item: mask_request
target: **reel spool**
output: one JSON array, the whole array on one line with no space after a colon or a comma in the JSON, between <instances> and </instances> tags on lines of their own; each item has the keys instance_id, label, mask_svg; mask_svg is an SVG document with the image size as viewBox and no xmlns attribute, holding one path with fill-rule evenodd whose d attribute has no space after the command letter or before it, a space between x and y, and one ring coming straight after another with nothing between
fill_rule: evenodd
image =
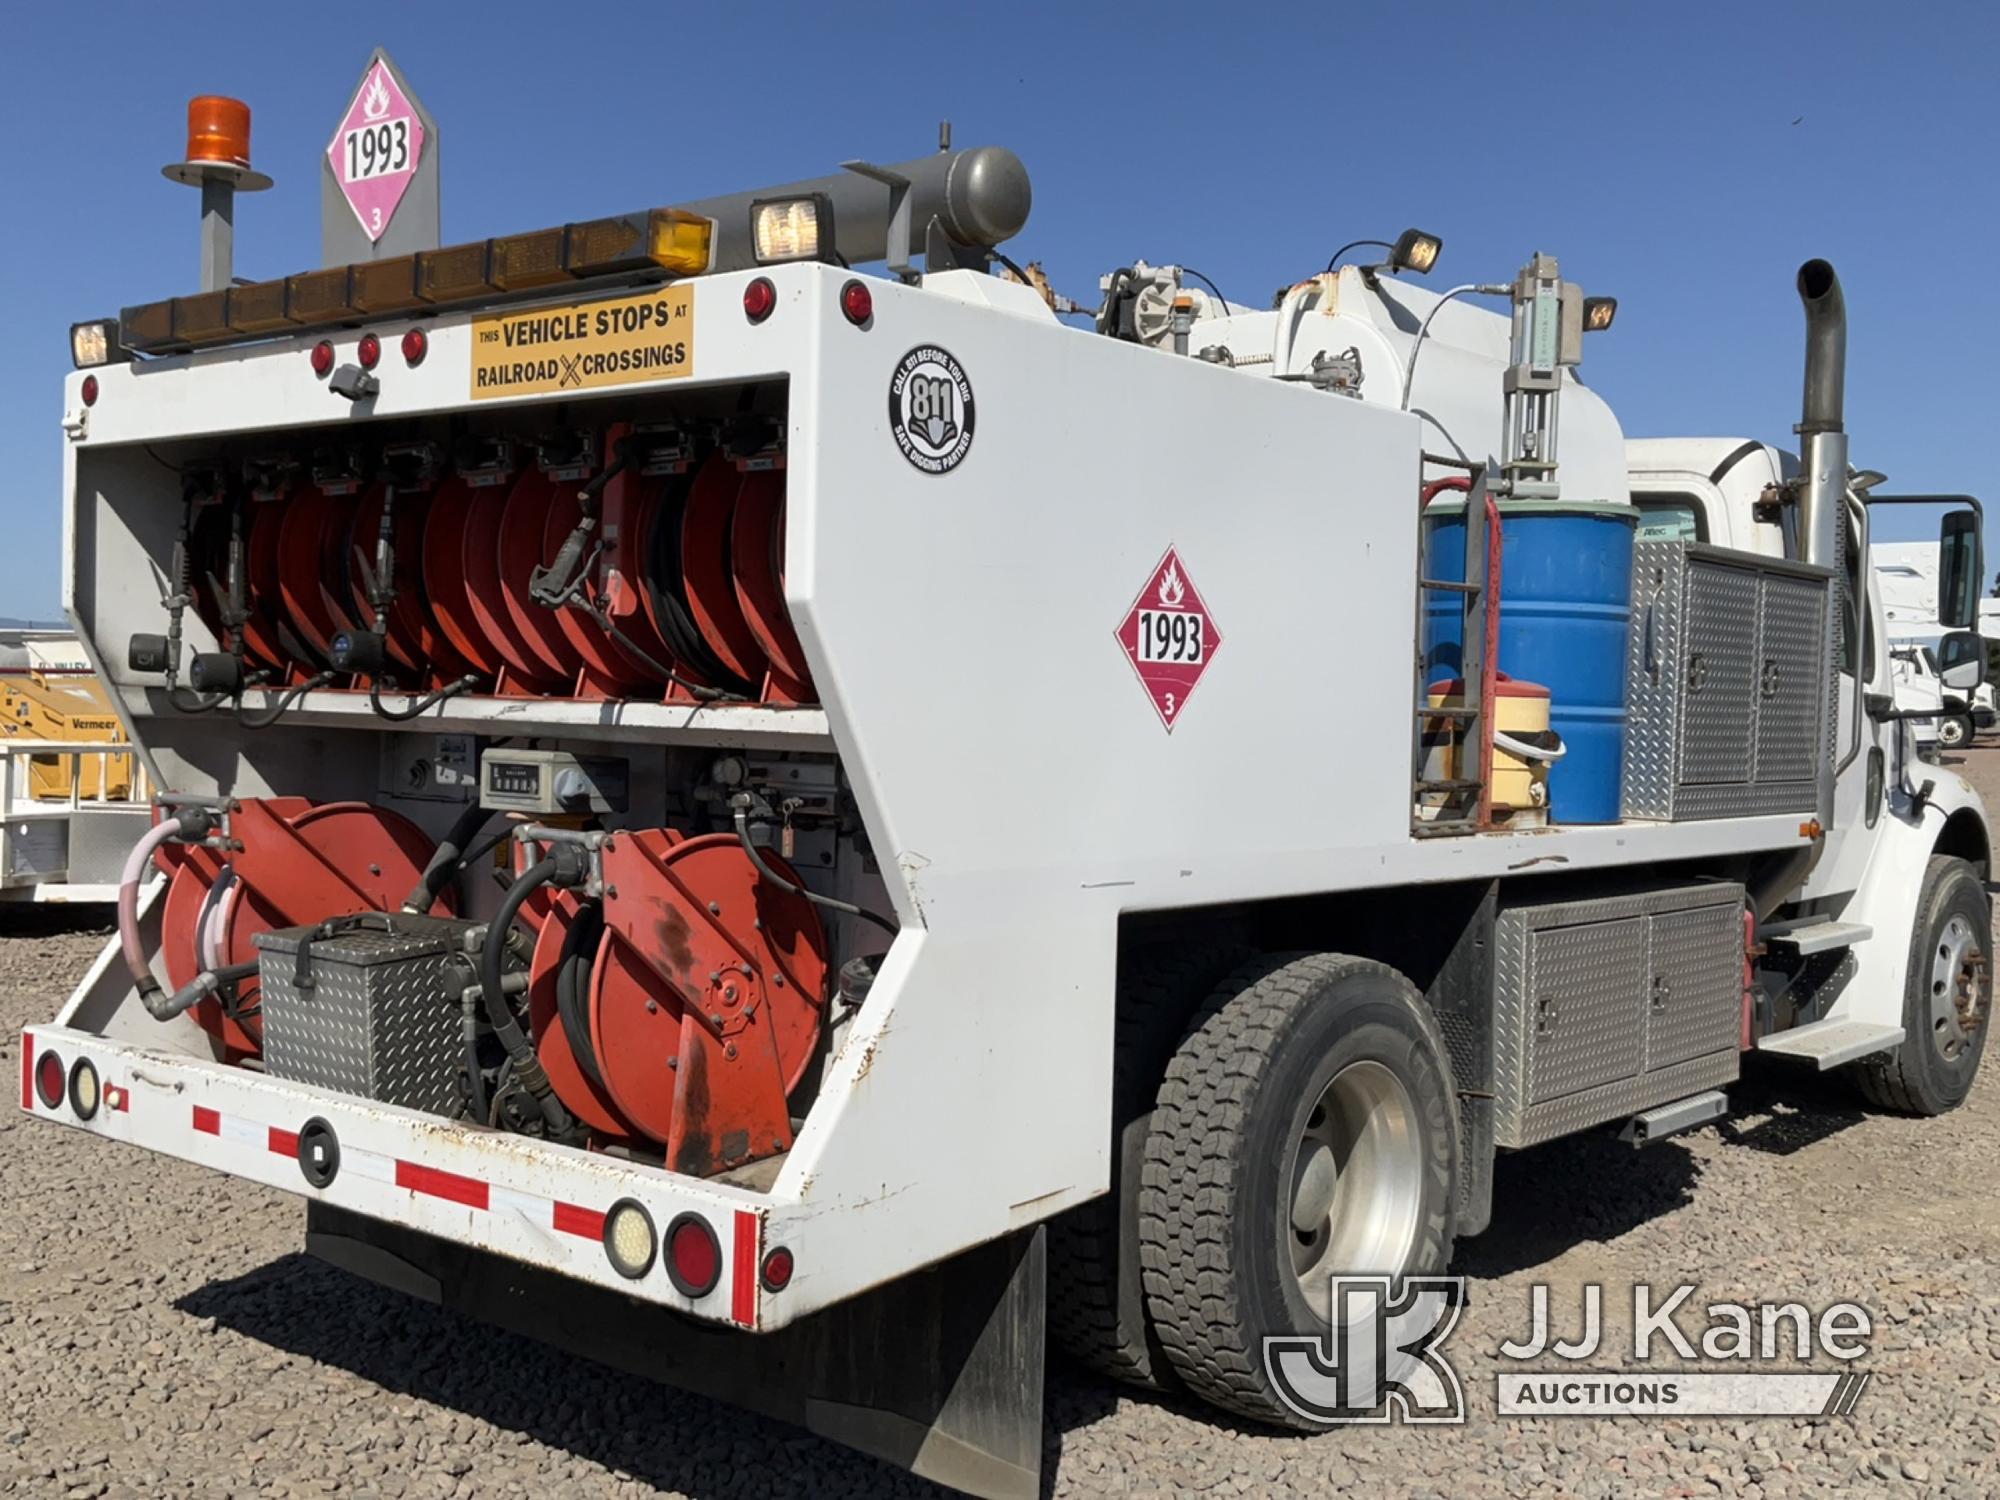
<instances>
[{"instance_id":1,"label":"reel spool","mask_svg":"<svg viewBox=\"0 0 2000 1500\"><path fill-rule=\"evenodd\" d=\"M398 813L361 802L314 803L299 797L244 799L230 815L231 836L244 846L233 854L194 845L166 844L154 856L170 878L162 915L162 956L171 988L190 983L203 969L256 961L255 935L278 928L305 925L362 910L395 911L418 880L436 845L421 829ZM192 1015L233 1058L261 1053L261 1024L255 1015L227 1015L218 999L200 1001ZM238 1012L254 1008L258 982L253 977L236 985ZM449 890L431 909L434 915L450 915L456 903Z\"/></svg>"},{"instance_id":2,"label":"reel spool","mask_svg":"<svg viewBox=\"0 0 2000 1500\"><path fill-rule=\"evenodd\" d=\"M670 830L617 833L602 846L606 894L600 908L561 895L541 927L530 970L530 1021L539 1059L566 1107L601 1136L651 1140L664 1148L670 1169L704 1176L787 1150L792 1142L787 1096L805 1074L821 1035L828 969L826 932L812 903L763 879L732 834L686 837ZM773 855L764 856L783 879L797 878Z\"/></svg>"}]
</instances>

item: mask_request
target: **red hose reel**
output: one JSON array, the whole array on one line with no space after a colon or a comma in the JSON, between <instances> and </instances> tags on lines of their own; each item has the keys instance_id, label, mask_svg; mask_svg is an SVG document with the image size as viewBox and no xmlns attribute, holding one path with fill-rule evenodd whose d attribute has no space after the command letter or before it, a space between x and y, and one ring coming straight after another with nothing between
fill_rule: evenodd
<instances>
[{"instance_id":1,"label":"red hose reel","mask_svg":"<svg viewBox=\"0 0 2000 1500\"><path fill-rule=\"evenodd\" d=\"M417 882L436 846L414 823L392 811L361 802L314 803L299 797L243 798L229 816L232 851L170 842L156 851L155 860L170 876L162 920L162 955L171 989L189 984L203 970L256 961L255 935L278 928L305 925L361 909L395 910ZM193 1016L234 1057L261 1053L261 1025L255 1015L228 1016L217 999L199 1002ZM236 985L236 1011L254 1008L258 984L254 976ZM449 891L431 910L448 915L454 904Z\"/></svg>"},{"instance_id":2,"label":"red hose reel","mask_svg":"<svg viewBox=\"0 0 2000 1500\"><path fill-rule=\"evenodd\" d=\"M393 504L394 594L385 629L387 668L405 689L437 688L472 673L501 695L804 703L815 699L783 593L784 471L717 450L657 473L636 462L602 482L597 520L571 605L551 609L529 591L535 572L553 563L581 517L583 480L554 478L537 466L455 473L392 492L383 481L338 494L305 478L277 486L268 498L203 501L190 528L190 566L197 610L219 639L227 634L224 601L233 534L241 533L243 621L237 632L248 664L275 685L301 682L331 666L333 637L374 625L369 583L384 507ZM627 423L605 432L601 458L644 439Z\"/></svg>"},{"instance_id":3,"label":"red hose reel","mask_svg":"<svg viewBox=\"0 0 2000 1500\"><path fill-rule=\"evenodd\" d=\"M560 894L541 925L530 970L530 1021L538 1057L563 1103L599 1137L650 1141L664 1147L669 1169L705 1176L789 1149L792 1138L787 1096L805 1074L821 1036L828 969L826 933L812 903L762 877L734 836L652 831L616 833L602 847L605 892L601 905ZM797 882L781 861L765 859L782 880Z\"/></svg>"}]
</instances>

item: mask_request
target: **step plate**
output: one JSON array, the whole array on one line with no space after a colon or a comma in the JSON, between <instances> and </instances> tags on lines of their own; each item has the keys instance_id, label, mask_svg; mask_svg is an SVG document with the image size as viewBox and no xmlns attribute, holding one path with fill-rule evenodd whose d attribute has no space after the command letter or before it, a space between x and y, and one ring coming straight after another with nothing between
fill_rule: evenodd
<instances>
[{"instance_id":1,"label":"step plate","mask_svg":"<svg viewBox=\"0 0 2000 1500\"><path fill-rule=\"evenodd\" d=\"M1865 924L1824 921L1795 926L1766 928L1760 935L1771 945L1789 948L1804 956L1851 947L1872 936L1872 927Z\"/></svg>"},{"instance_id":2,"label":"step plate","mask_svg":"<svg viewBox=\"0 0 2000 1500\"><path fill-rule=\"evenodd\" d=\"M1758 1051L1814 1062L1823 1071L1896 1047L1906 1038L1904 1028L1852 1021L1823 1022L1762 1038L1758 1044Z\"/></svg>"}]
</instances>

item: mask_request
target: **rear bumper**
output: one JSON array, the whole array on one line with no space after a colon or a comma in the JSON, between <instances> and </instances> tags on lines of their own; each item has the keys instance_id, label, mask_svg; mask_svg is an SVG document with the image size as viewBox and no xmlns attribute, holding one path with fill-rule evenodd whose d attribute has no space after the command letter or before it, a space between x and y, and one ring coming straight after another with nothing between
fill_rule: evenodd
<instances>
[{"instance_id":1,"label":"rear bumper","mask_svg":"<svg viewBox=\"0 0 2000 1500\"><path fill-rule=\"evenodd\" d=\"M804 1214L782 1209L755 1193L508 1133L481 1129L53 1024L23 1031L18 1103L30 1116L221 1171L346 1211L496 1254L670 1308L698 1319L748 1330L776 1328L807 1312L803 1275L783 1292L766 1291L759 1272L768 1249L783 1245L801 1268L811 1264L794 1232ZM629 1279L613 1268L602 1242L605 1214L627 1198L643 1205L661 1237L681 1214L698 1214L715 1232L721 1271L711 1289L694 1298L676 1289L657 1254L645 1275ZM80 1058L96 1069L101 1102L90 1119L81 1119L66 1095L49 1104L36 1085L36 1063L53 1050L66 1077ZM331 1128L338 1146L337 1169L322 1188L308 1181L299 1158L299 1134L314 1120Z\"/></svg>"}]
</instances>

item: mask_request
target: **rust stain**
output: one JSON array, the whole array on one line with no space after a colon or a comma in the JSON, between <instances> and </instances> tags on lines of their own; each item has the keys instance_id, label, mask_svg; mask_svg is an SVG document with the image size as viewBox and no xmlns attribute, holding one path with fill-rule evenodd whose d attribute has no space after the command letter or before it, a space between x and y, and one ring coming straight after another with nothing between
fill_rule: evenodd
<instances>
[{"instance_id":1,"label":"rust stain","mask_svg":"<svg viewBox=\"0 0 2000 1500\"><path fill-rule=\"evenodd\" d=\"M670 967L678 973L691 973L696 966L690 943L691 932L687 920L677 905L668 905L655 928L655 935Z\"/></svg>"}]
</instances>

